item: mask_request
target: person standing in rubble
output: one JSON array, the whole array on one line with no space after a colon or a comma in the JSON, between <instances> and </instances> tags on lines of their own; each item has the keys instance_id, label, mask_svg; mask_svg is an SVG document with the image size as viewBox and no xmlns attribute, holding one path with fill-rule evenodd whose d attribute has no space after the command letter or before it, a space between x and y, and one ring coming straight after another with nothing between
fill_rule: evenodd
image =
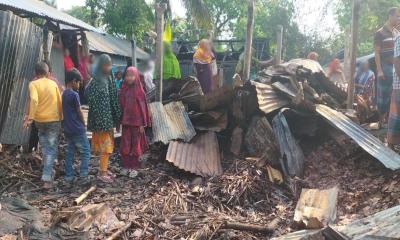
<instances>
[{"instance_id":1,"label":"person standing in rubble","mask_svg":"<svg viewBox=\"0 0 400 240\"><path fill-rule=\"evenodd\" d=\"M24 127L28 128L33 121L38 131L39 141L42 148L43 158L43 168L41 180L44 182L44 188L50 188L53 180L53 166L58 154L58 143L61 126L61 121L63 117L62 108L62 103L60 91L58 85L52 80L48 78L49 72L49 66L44 62L38 62L35 67L35 73L38 79L29 83L29 110L28 114L25 118Z\"/></svg>"},{"instance_id":2,"label":"person standing in rubble","mask_svg":"<svg viewBox=\"0 0 400 240\"><path fill-rule=\"evenodd\" d=\"M74 69L74 70L67 72L65 80L66 84L66 89L62 95L62 102L64 119L63 124L65 137L68 145L65 157L65 181L69 183L73 181L74 177L74 170L73 168L74 156L77 150L79 152L81 160L79 175L81 180L85 180L88 176L88 167L91 155L90 152L90 145L86 133L85 122L81 108L80 98L78 92L82 83L82 76L78 70Z\"/></svg>"},{"instance_id":3,"label":"person standing in rubble","mask_svg":"<svg viewBox=\"0 0 400 240\"><path fill-rule=\"evenodd\" d=\"M388 13L388 19L385 25L376 32L374 37L375 59L377 67L377 98L376 96L378 110L380 115L380 126L384 125L387 121L387 117L389 109L390 97L392 92L393 76L393 66L394 44L394 38L397 33L396 28L399 22L398 19L400 17L399 8L391 8Z\"/></svg>"},{"instance_id":4,"label":"person standing in rubble","mask_svg":"<svg viewBox=\"0 0 400 240\"><path fill-rule=\"evenodd\" d=\"M148 144L145 133L145 128L151 125L145 91L141 81L138 69L134 67L129 67L126 71L125 77L121 87L119 98L122 114L121 125L122 123L122 133L120 149L121 158L122 158L123 175L127 175L132 178L136 177L138 174L137 170L140 166L139 159L144 152L148 150Z\"/></svg>"},{"instance_id":5,"label":"person standing in rubble","mask_svg":"<svg viewBox=\"0 0 400 240\"><path fill-rule=\"evenodd\" d=\"M110 155L113 153L114 147L114 129L119 122L121 114L120 107L118 102L117 91L111 76L112 65L110 56L106 54L102 54L99 58L94 75L87 87L85 93L89 106L88 121L88 130L93 132L92 139L92 151L100 155L100 159L98 179L104 182L109 183L113 182L114 175L108 170L108 164Z\"/></svg>"},{"instance_id":6,"label":"person standing in rubble","mask_svg":"<svg viewBox=\"0 0 400 240\"><path fill-rule=\"evenodd\" d=\"M394 150L394 146L400 144L400 77L399 79L400 73L400 33L395 37L394 44L394 60L393 58L394 64L393 89L391 98L391 102L389 115L388 120L387 143Z\"/></svg>"},{"instance_id":7,"label":"person standing in rubble","mask_svg":"<svg viewBox=\"0 0 400 240\"><path fill-rule=\"evenodd\" d=\"M197 78L199 81L202 89L205 94L206 94L212 91L212 83L213 77L212 66L212 62L215 57L212 51L212 47L210 41L207 39L202 39L199 43L196 51L193 57L193 60L195 68Z\"/></svg>"},{"instance_id":8,"label":"person standing in rubble","mask_svg":"<svg viewBox=\"0 0 400 240\"><path fill-rule=\"evenodd\" d=\"M360 64L360 66L356 72L355 80L356 94L361 95L365 101L367 101L371 107L373 102L375 86L374 88L375 76L374 71L370 70L369 62L365 61Z\"/></svg>"}]
</instances>

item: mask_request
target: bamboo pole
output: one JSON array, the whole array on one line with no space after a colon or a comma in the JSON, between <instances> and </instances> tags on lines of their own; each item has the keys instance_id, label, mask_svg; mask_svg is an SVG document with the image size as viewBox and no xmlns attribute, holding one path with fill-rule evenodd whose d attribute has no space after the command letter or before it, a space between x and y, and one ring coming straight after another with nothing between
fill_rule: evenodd
<instances>
[{"instance_id":1,"label":"bamboo pole","mask_svg":"<svg viewBox=\"0 0 400 240\"><path fill-rule=\"evenodd\" d=\"M163 85L163 50L164 52L163 46L163 42L164 20L164 13L167 8L166 4L157 4L156 7L156 31L157 35L156 44L156 75L158 79L158 88L156 92L159 95L156 97L159 102L162 102L163 96L162 97Z\"/></svg>"},{"instance_id":2,"label":"bamboo pole","mask_svg":"<svg viewBox=\"0 0 400 240\"><path fill-rule=\"evenodd\" d=\"M243 75L243 79L245 82L250 80L250 71L251 67L252 51L253 31L254 25L254 0L249 0L248 3L248 13L247 28L247 32L245 49L244 60Z\"/></svg>"},{"instance_id":3,"label":"bamboo pole","mask_svg":"<svg viewBox=\"0 0 400 240\"><path fill-rule=\"evenodd\" d=\"M281 63L282 63L282 58L283 40L283 26L281 25L278 26L277 37L277 46L276 63L277 65Z\"/></svg>"},{"instance_id":4,"label":"bamboo pole","mask_svg":"<svg viewBox=\"0 0 400 240\"><path fill-rule=\"evenodd\" d=\"M74 204L77 205L78 205L85 199L93 192L97 189L96 186L92 186L92 187L82 194L77 198L74 200Z\"/></svg>"},{"instance_id":5,"label":"bamboo pole","mask_svg":"<svg viewBox=\"0 0 400 240\"><path fill-rule=\"evenodd\" d=\"M359 0L353 0L352 5L353 3L352 12L351 33L350 57L350 69L349 74L350 78L348 80L348 92L347 105L347 109L353 109L354 97L354 92L355 82L354 84L355 79L354 79L356 63L357 42L358 36L358 24L359 20L360 4Z\"/></svg>"},{"instance_id":6,"label":"bamboo pole","mask_svg":"<svg viewBox=\"0 0 400 240\"><path fill-rule=\"evenodd\" d=\"M137 45L136 44L135 36L136 35L132 34L131 42L132 54L132 66L137 67L137 62L136 49Z\"/></svg>"}]
</instances>

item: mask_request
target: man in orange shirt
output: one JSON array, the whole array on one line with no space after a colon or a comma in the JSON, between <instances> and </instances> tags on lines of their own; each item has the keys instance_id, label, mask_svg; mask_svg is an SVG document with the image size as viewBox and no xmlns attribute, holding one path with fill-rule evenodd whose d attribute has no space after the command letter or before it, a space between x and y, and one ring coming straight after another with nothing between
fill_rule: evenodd
<instances>
[{"instance_id":1,"label":"man in orange shirt","mask_svg":"<svg viewBox=\"0 0 400 240\"><path fill-rule=\"evenodd\" d=\"M53 179L53 164L57 157L58 147L58 140L61 128L62 112L62 107L60 91L57 84L52 80L48 78L49 68L47 64L43 62L36 63L35 71L38 80L32 81L29 85L29 95L30 99L29 106L29 113L25 118L24 126L28 127L33 121L38 129L39 141L42 148L43 158L43 166L42 181L44 181L44 187L46 188L50 187Z\"/></svg>"}]
</instances>

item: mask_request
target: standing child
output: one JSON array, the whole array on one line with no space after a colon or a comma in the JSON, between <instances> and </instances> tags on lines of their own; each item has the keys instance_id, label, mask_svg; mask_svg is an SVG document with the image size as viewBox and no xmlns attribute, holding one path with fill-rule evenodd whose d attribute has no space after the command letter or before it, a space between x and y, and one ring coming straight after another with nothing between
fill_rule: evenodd
<instances>
[{"instance_id":1,"label":"standing child","mask_svg":"<svg viewBox=\"0 0 400 240\"><path fill-rule=\"evenodd\" d=\"M81 107L79 95L78 93L82 79L81 74L75 69L66 73L66 89L63 93L62 97L62 101L64 120L64 131L68 146L65 159L65 180L70 183L74 177L73 163L76 150L80 153L81 160L80 171L79 173L82 180L88 176L88 166L90 159L90 145L86 133L85 123Z\"/></svg>"},{"instance_id":2,"label":"standing child","mask_svg":"<svg viewBox=\"0 0 400 240\"><path fill-rule=\"evenodd\" d=\"M140 167L139 157L148 149L148 145L145 133L145 127L150 126L150 119L144 89L140 80L139 71L134 67L128 67L125 76L122 86L119 99L122 112L122 133L120 151L122 159L122 165L124 169L128 171L129 176L133 178L138 174L136 170Z\"/></svg>"},{"instance_id":3,"label":"standing child","mask_svg":"<svg viewBox=\"0 0 400 240\"><path fill-rule=\"evenodd\" d=\"M52 80L48 78L49 72L49 66L44 62L38 62L35 67L35 72L38 79L29 83L29 114L25 117L24 126L27 128L33 121L38 131L39 141L42 148L43 158L43 170L41 179L44 183L44 188L50 188L53 178L53 169L54 161L56 160L58 151L58 140L61 127L62 113L62 105L60 91L56 83Z\"/></svg>"},{"instance_id":4,"label":"standing child","mask_svg":"<svg viewBox=\"0 0 400 240\"><path fill-rule=\"evenodd\" d=\"M99 59L93 78L86 88L85 93L89 105L88 124L88 130L93 132L92 139L92 150L100 155L100 162L98 179L107 183L113 182L113 174L108 169L108 162L114 147L114 136L113 131L120 119L121 113L118 101L117 91L111 77L111 71L112 67L110 55L102 54Z\"/></svg>"}]
</instances>

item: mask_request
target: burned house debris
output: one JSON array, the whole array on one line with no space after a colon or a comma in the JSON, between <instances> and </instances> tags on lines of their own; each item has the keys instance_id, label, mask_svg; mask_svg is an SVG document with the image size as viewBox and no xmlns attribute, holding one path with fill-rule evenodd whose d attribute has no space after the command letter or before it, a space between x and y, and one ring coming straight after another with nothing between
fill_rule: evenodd
<instances>
[{"instance_id":1,"label":"burned house debris","mask_svg":"<svg viewBox=\"0 0 400 240\"><path fill-rule=\"evenodd\" d=\"M123 174L119 166L120 156L115 152L111 158L113 172L117 173L116 181L110 185L95 181L97 161L92 161L88 180L69 184L62 181L63 167L58 167L55 173L57 184L51 191L40 187L38 177L43 159L35 153L28 154L15 147L0 148L0 239L76 239L271 239L341 239L396 238L400 236L399 206L400 192L400 156L388 148L376 137L361 126L372 116L371 111L360 104L355 112L344 111L347 94L329 80L320 64L312 60L296 59L261 70L255 79L242 83L236 78L232 85L233 67L239 58L237 51L231 55L217 56L224 66L218 84L225 83L210 93L204 95L198 80L192 77L171 80L163 90L164 100L155 102L155 89L147 93L152 121L151 131L146 132L151 141L150 151L140 158L143 167L135 179ZM27 97L27 84L33 72L33 63L43 58L50 58L56 73L61 76L64 70L60 61L61 52L54 45L73 38L71 48L76 52L80 46L95 53L108 52L121 67L130 56L130 42L105 35L95 28L54 9L48 9L43 13L35 0L0 1L0 19L6 20L0 27L0 37L6 44L0 45L0 57L0 111L7 114L0 116L0 143L26 144L29 133L21 128ZM37 17L44 17L47 26L38 26L22 17L25 13ZM66 146L62 140L58 165L62 166ZM192 54L182 53L181 57L186 57L186 72L190 67ZM139 49L134 55L141 59L149 56ZM269 55L268 42L262 41L262 47ZM115 134L117 143L121 134ZM29 67L20 65L24 60ZM24 106L16 111L16 106Z\"/></svg>"},{"instance_id":2,"label":"burned house debris","mask_svg":"<svg viewBox=\"0 0 400 240\"><path fill-rule=\"evenodd\" d=\"M1 193L25 198L26 211L38 208L43 216L36 216L46 227L20 220L19 225L32 230L4 229L3 234L22 234L35 240L46 235L56 239L71 237L117 239L120 235L129 239L146 238L176 239L179 235L191 239L268 239L272 237L279 239L360 239L365 236L398 237L394 233L400 224L395 221L398 208L393 201L395 194L388 200L383 196L385 204L373 206L373 211L364 205L351 208L347 205L349 199L357 201L371 189L377 194L382 191L400 193L397 184L400 178L393 170L398 169L398 155L384 146L379 140L341 112L345 99L345 94L333 84L329 83L320 65L316 62L299 59L265 69L259 73L257 78L240 86L225 86L208 94L203 94L196 78L181 79L178 87L166 89L164 102L150 102L152 121L151 147L150 154L142 163L146 166L134 180L121 175L120 180L110 186L94 186L92 182L69 189L63 187L41 198L36 193L43 190L36 185L35 178L40 165L36 156L21 155L16 159L9 156L15 153L7 151L0 156L0 173ZM360 170L355 159L360 156L375 170L388 173L386 177L375 175L369 177L364 174L370 171L367 166ZM332 140L333 132L349 142L341 146ZM362 189L362 180L374 182L380 188ZM345 215L351 215L353 223L343 222ZM313 147L305 144L304 138L313 139ZM0 200L2 206L8 206L6 200ZM316 178L327 179L318 184ZM116 154L111 161L119 162ZM8 165L13 158L13 168ZM32 169L32 175L25 169ZM73 201L80 198L79 204ZM382 213L372 214L385 209Z\"/></svg>"}]
</instances>

